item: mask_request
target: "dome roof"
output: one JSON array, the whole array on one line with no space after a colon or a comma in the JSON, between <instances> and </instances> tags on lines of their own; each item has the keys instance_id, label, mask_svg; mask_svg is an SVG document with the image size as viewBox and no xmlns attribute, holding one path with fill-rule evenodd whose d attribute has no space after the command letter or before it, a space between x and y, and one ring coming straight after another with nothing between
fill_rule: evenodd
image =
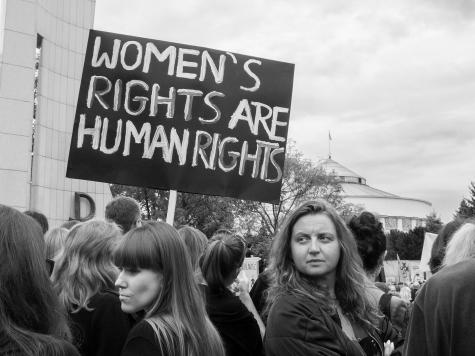
<instances>
[{"instance_id":1,"label":"dome roof","mask_svg":"<svg viewBox=\"0 0 475 356\"><path fill-rule=\"evenodd\" d=\"M342 188L342 197L347 203L351 203L375 214L383 225L385 231L396 229L403 231L408 231L418 226L424 226L426 217L430 213L431 203L423 200L404 197L374 188L366 184L366 179L358 174L340 164L329 157L319 162L318 167L335 176Z\"/></svg>"},{"instance_id":2,"label":"dome roof","mask_svg":"<svg viewBox=\"0 0 475 356\"><path fill-rule=\"evenodd\" d=\"M321 160L318 164L318 167L323 168L327 173L331 173L336 176L344 191L343 196L354 198L386 198L417 201L430 205L430 203L419 199L407 198L403 197L377 189L367 185L365 178L356 173L330 158Z\"/></svg>"},{"instance_id":3,"label":"dome roof","mask_svg":"<svg viewBox=\"0 0 475 356\"><path fill-rule=\"evenodd\" d=\"M318 166L324 169L328 173L332 173L338 178L340 183L347 183L366 184L366 179L358 174L345 167L339 163L329 158L319 161Z\"/></svg>"}]
</instances>

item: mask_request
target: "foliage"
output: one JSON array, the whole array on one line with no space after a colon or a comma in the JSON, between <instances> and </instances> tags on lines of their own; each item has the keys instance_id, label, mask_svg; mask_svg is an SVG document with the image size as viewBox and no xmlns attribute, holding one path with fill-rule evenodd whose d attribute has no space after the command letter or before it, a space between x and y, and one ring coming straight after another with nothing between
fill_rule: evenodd
<instances>
[{"instance_id":1,"label":"foliage","mask_svg":"<svg viewBox=\"0 0 475 356\"><path fill-rule=\"evenodd\" d=\"M333 205L344 218L361 212L362 208L348 203L344 203L341 196L342 188L334 175L326 173L323 169L318 167L310 160L306 158L290 143L287 150L282 182L281 199L279 204L275 205L258 202L186 193L178 193L175 215L175 227L186 224L196 227L202 231L209 237L219 228L233 229L245 238L250 245L253 254L266 260L272 239L281 223L288 215L294 209L305 200L323 198ZM168 192L159 190L117 185L111 185L111 189L114 195L120 194L130 196L137 200L140 204L145 218L152 220L159 218L165 220L168 206Z\"/></svg>"},{"instance_id":2,"label":"foliage","mask_svg":"<svg viewBox=\"0 0 475 356\"><path fill-rule=\"evenodd\" d=\"M475 216L475 182L471 182L469 188L470 196L468 199L464 198L461 202L459 207L454 216L456 218L466 219L467 218L474 218Z\"/></svg>"},{"instance_id":3,"label":"foliage","mask_svg":"<svg viewBox=\"0 0 475 356\"><path fill-rule=\"evenodd\" d=\"M209 237L218 229L223 228L233 228L233 206L230 200L226 198L186 193L178 193L175 214L174 224L177 228L182 225L189 225L195 227L203 232ZM111 189L113 195L125 195L136 199L139 203L143 213L143 217L148 220L166 219L169 193L162 190L118 185L112 184Z\"/></svg>"},{"instance_id":4,"label":"foliage","mask_svg":"<svg viewBox=\"0 0 475 356\"><path fill-rule=\"evenodd\" d=\"M210 238L218 229L232 229L234 222L232 199L222 197L202 195L187 193L178 193L175 215L175 226L188 225L195 227L201 231Z\"/></svg>"},{"instance_id":5,"label":"foliage","mask_svg":"<svg viewBox=\"0 0 475 356\"><path fill-rule=\"evenodd\" d=\"M424 240L425 231L424 227L417 227L407 233L397 230L391 230L387 236L387 251L386 260L396 260L398 255L401 260L419 260L421 257Z\"/></svg>"},{"instance_id":6,"label":"foliage","mask_svg":"<svg viewBox=\"0 0 475 356\"><path fill-rule=\"evenodd\" d=\"M440 217L438 217L434 210L433 212L426 216L426 222L425 231L428 232L435 233L433 234L438 234L440 230L443 226L443 222L442 222Z\"/></svg>"}]
</instances>

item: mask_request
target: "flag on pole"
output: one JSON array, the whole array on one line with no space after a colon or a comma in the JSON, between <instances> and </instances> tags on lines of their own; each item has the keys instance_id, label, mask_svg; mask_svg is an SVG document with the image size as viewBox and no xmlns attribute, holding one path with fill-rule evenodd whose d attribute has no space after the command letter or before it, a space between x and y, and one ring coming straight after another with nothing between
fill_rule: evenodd
<instances>
[{"instance_id":1,"label":"flag on pole","mask_svg":"<svg viewBox=\"0 0 475 356\"><path fill-rule=\"evenodd\" d=\"M332 140L331 134L329 130L328 136L329 140Z\"/></svg>"}]
</instances>

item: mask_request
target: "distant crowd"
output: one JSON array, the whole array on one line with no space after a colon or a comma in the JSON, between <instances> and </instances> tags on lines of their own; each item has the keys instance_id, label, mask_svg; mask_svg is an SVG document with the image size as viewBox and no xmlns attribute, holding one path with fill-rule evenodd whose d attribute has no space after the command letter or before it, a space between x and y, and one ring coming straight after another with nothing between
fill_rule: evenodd
<instances>
[{"instance_id":1,"label":"distant crowd","mask_svg":"<svg viewBox=\"0 0 475 356\"><path fill-rule=\"evenodd\" d=\"M248 250L248 243L236 232L220 228L211 237L190 226L174 227L162 221L142 221L140 205L133 198L118 196L105 207L105 220L69 221L50 230L45 215L34 211L22 212L0 204L0 355L25 356L134 356L263 356L325 355L378 356L400 355L417 356L462 356L474 354L475 347L475 220L453 221L442 228L433 246L430 264L432 276L422 283L387 285L380 277L386 253L386 238L381 224L373 214L365 211L345 222L330 204L322 200L308 201L296 208L281 225L273 238L267 266L251 287L247 278L240 278L241 267Z\"/></svg>"}]
</instances>

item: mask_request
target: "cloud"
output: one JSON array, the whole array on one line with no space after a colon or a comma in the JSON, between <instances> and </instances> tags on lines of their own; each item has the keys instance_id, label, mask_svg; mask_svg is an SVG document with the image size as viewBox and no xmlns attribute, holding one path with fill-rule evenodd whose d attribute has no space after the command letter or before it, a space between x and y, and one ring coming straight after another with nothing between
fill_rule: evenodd
<instances>
[{"instance_id":1,"label":"cloud","mask_svg":"<svg viewBox=\"0 0 475 356\"><path fill-rule=\"evenodd\" d=\"M173 2L100 0L96 4L96 28L110 31L214 48L295 63L294 86L289 134L306 156L315 160L328 155L328 130L332 131L332 154L335 159L367 178L370 185L393 193L433 201L435 211L448 220L466 191L470 180L475 180L475 134L475 2L468 0L434 0L383 2L376 0L353 2L342 0L251 1L227 2L215 0L194 1L182 0Z\"/></svg>"}]
</instances>

